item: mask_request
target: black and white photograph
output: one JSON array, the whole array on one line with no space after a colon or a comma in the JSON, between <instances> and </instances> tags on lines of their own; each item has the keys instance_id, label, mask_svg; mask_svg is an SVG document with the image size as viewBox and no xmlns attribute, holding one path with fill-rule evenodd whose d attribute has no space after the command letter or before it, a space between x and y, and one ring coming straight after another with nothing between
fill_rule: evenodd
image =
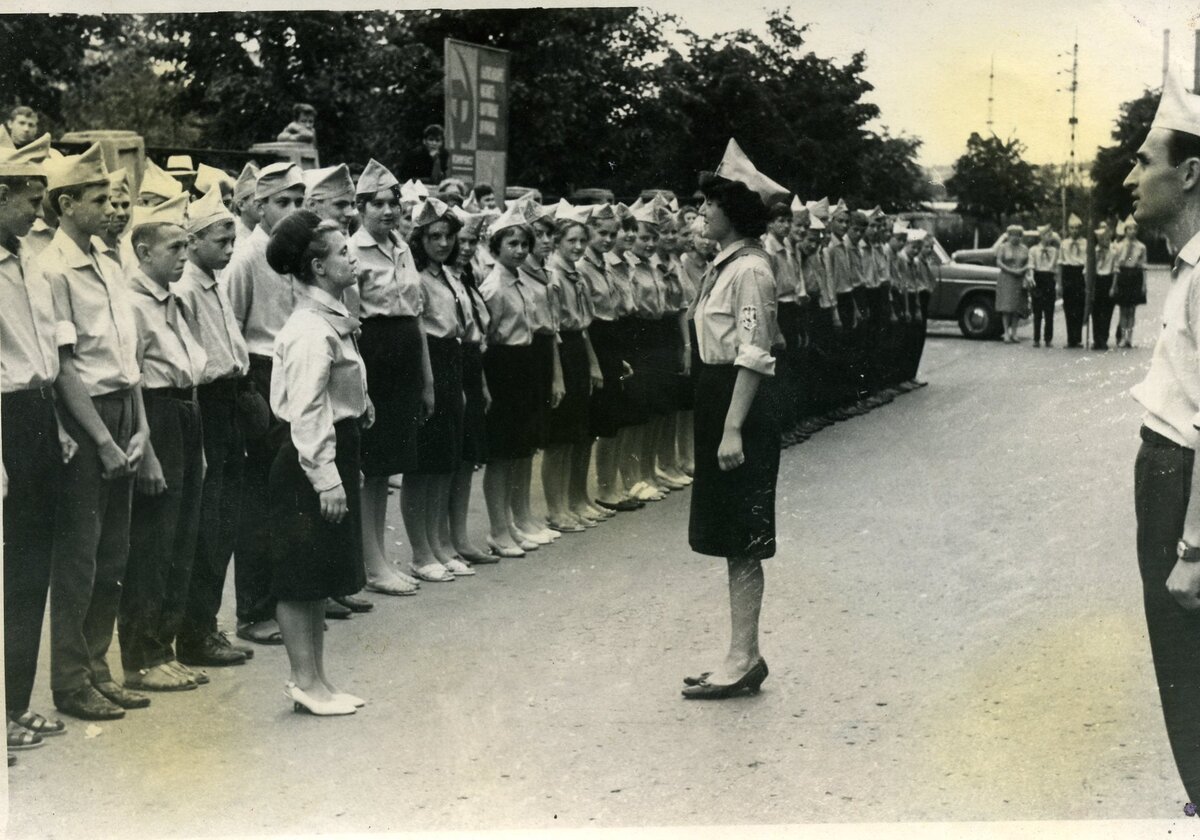
<instances>
[{"instance_id":1,"label":"black and white photograph","mask_svg":"<svg viewBox=\"0 0 1200 840\"><path fill-rule=\"evenodd\" d=\"M0 9L0 437L7 765L2 834L15 840L331 837L1200 838L1200 133L1200 7L1180 1L736 3L653 0L642 6L501 3L17 2Z\"/></svg>"}]
</instances>

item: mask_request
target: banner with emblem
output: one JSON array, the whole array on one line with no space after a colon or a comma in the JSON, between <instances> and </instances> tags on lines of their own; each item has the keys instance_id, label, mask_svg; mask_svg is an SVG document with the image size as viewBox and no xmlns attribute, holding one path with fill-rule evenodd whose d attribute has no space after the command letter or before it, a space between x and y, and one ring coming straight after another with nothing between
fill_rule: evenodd
<instances>
[{"instance_id":1,"label":"banner with emblem","mask_svg":"<svg viewBox=\"0 0 1200 840\"><path fill-rule=\"evenodd\" d=\"M508 143L508 101L510 78L510 55L506 51L446 38L444 45L445 141L449 157L449 174L473 184L490 184L502 198L505 190Z\"/></svg>"}]
</instances>

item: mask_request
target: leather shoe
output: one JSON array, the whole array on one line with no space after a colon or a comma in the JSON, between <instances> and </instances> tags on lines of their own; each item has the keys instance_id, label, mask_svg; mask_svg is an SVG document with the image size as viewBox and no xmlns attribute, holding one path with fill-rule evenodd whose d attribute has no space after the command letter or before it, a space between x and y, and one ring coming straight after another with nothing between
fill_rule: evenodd
<instances>
[{"instance_id":1,"label":"leather shoe","mask_svg":"<svg viewBox=\"0 0 1200 840\"><path fill-rule=\"evenodd\" d=\"M96 690L110 701L123 709L136 709L148 707L151 702L149 697L126 689L114 681L111 680L94 684Z\"/></svg>"},{"instance_id":2,"label":"leather shoe","mask_svg":"<svg viewBox=\"0 0 1200 840\"><path fill-rule=\"evenodd\" d=\"M227 642L223 645L219 644L220 635L213 633L194 643L185 645L180 643L177 647L177 659L185 665L203 667L215 667L239 665L244 664L248 658L244 654L237 651Z\"/></svg>"},{"instance_id":3,"label":"leather shoe","mask_svg":"<svg viewBox=\"0 0 1200 840\"><path fill-rule=\"evenodd\" d=\"M324 614L326 618L337 619L349 619L352 614L352 610L332 598L327 598L324 607Z\"/></svg>"},{"instance_id":4,"label":"leather shoe","mask_svg":"<svg viewBox=\"0 0 1200 840\"><path fill-rule=\"evenodd\" d=\"M335 601L355 613L363 613L370 612L375 607L372 602L352 596L334 597Z\"/></svg>"},{"instance_id":5,"label":"leather shoe","mask_svg":"<svg viewBox=\"0 0 1200 840\"><path fill-rule=\"evenodd\" d=\"M761 658L739 679L731 684L712 684L708 682L707 676L703 675L683 689L682 694L685 699L718 700L735 696L745 691L751 694L757 694L763 682L769 674L765 660Z\"/></svg>"},{"instance_id":6,"label":"leather shoe","mask_svg":"<svg viewBox=\"0 0 1200 840\"><path fill-rule=\"evenodd\" d=\"M61 712L83 720L115 720L125 717L125 711L119 706L111 702L90 684L74 691L53 691L54 706Z\"/></svg>"}]
</instances>

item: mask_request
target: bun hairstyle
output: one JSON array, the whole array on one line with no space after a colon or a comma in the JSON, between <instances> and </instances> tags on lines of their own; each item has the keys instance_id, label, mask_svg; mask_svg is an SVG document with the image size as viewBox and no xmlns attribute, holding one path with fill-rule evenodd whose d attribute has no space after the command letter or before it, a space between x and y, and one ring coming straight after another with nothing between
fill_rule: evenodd
<instances>
[{"instance_id":1,"label":"bun hairstyle","mask_svg":"<svg viewBox=\"0 0 1200 840\"><path fill-rule=\"evenodd\" d=\"M301 210L290 214L278 223L271 233L266 252L267 260L272 269L281 274L290 274L308 285L313 282L312 261L329 255L328 234L341 231L339 225L331 220L323 220L316 214L307 210Z\"/></svg>"},{"instance_id":2,"label":"bun hairstyle","mask_svg":"<svg viewBox=\"0 0 1200 840\"><path fill-rule=\"evenodd\" d=\"M757 238L766 232L769 215L768 209L763 203L759 195L740 181L734 181L709 173L703 173L700 180L700 190L708 200L720 206L736 231L745 238Z\"/></svg>"}]
</instances>

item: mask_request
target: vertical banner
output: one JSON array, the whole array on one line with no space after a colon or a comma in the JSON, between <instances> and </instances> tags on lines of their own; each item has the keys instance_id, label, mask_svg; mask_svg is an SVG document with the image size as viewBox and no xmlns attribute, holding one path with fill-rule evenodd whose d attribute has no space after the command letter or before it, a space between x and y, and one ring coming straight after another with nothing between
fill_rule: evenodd
<instances>
[{"instance_id":1,"label":"vertical banner","mask_svg":"<svg viewBox=\"0 0 1200 840\"><path fill-rule=\"evenodd\" d=\"M445 39L445 139L449 157L449 174L463 179L472 184L490 184L499 197L503 197L507 182L509 55L507 51Z\"/></svg>"}]
</instances>

